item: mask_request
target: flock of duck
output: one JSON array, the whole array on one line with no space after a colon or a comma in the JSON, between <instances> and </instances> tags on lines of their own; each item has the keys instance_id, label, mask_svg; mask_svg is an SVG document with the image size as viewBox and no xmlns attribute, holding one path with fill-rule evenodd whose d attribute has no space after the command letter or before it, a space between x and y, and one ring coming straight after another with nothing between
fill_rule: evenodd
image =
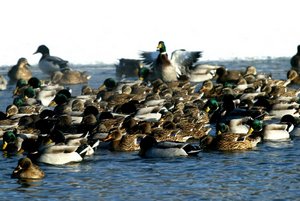
<instances>
[{"instance_id":1,"label":"flock of duck","mask_svg":"<svg viewBox=\"0 0 300 201\"><path fill-rule=\"evenodd\" d=\"M286 79L280 80L273 79L271 75L258 73L253 65L243 70L229 70L222 66L202 65L197 65L197 61L201 56L201 51L195 51L175 50L169 59L164 42L160 41L155 52L141 52L143 65L137 64L136 74L139 79L118 82L112 78L108 78L95 89L86 84L82 85L81 94L74 96L70 90L63 84L76 84L87 83L90 77L87 73L73 70L69 67L68 62L58 57L50 56L48 48L44 45L39 46L36 52L42 54L39 64L40 69L51 78L45 81L32 76L28 62L25 58L20 58L17 64L8 71L9 82L15 84L15 90L11 93L14 97L13 103L7 106L6 111L0 112L0 134L2 141L2 149L4 156L12 157L16 155L22 156L12 173L12 177L22 179L41 179L46 175L37 164L42 163L53 165L61 165L82 161L99 150L104 149L121 152L137 151L140 157L169 157L197 155L201 151L215 150L222 151L251 150L264 141L280 141L291 140L298 135L297 128L299 124L300 111L298 95L300 91L292 86L300 83L298 73L300 66L300 45L296 55L291 58L291 68L287 73ZM122 71L123 77L133 72L126 72L126 68Z\"/></svg>"}]
</instances>

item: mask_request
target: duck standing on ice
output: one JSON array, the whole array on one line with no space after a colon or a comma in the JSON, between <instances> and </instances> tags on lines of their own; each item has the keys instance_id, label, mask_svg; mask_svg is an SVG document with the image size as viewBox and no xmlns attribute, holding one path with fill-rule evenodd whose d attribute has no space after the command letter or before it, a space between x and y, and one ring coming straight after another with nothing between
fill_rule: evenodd
<instances>
[{"instance_id":1,"label":"duck standing on ice","mask_svg":"<svg viewBox=\"0 0 300 201\"><path fill-rule=\"evenodd\" d=\"M49 48L45 45L40 45L34 54L41 53L42 55L41 59L40 59L38 64L41 71L51 76L55 71L59 71L67 69L69 69L68 61L67 61L55 56L51 56L50 53Z\"/></svg>"}]
</instances>

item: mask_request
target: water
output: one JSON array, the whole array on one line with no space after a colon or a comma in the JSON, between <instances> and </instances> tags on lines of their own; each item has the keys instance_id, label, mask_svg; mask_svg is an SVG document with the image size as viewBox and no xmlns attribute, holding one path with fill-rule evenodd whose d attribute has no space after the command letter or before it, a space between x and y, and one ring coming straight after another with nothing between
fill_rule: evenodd
<instances>
[{"instance_id":1,"label":"water","mask_svg":"<svg viewBox=\"0 0 300 201\"><path fill-rule=\"evenodd\" d=\"M300 179L300 162L299 158L300 152L300 138L295 138L291 142L267 143L259 144L256 150L226 153L214 151L210 152L201 152L197 157L189 157L165 159L141 159L136 152L124 153L117 153L99 149L95 154L81 163L61 166L55 166L40 164L41 168L45 171L46 176L42 181L30 183L23 183L10 178L13 168L17 165L17 161L21 156L9 158L0 155L0 166L1 170L0 193L3 200L29 199L38 200L60 200L64 199L71 200L299 200L300 193L299 189ZM272 77L278 79L285 79L289 64L289 58L254 60L211 61L208 63L225 65L228 69L244 69L249 65L256 66L259 72L272 73ZM106 77L115 77L115 70L113 66L99 66L85 66L84 69L93 75L89 83L93 87L98 87ZM11 93L14 86L9 86L7 90L0 92L0 110L5 110L6 105L12 102ZM74 96L80 93L81 85L71 86ZM33 75L43 77L38 68L33 68ZM8 68L0 68L0 73L5 74ZM82 70L82 65L74 68Z\"/></svg>"}]
</instances>

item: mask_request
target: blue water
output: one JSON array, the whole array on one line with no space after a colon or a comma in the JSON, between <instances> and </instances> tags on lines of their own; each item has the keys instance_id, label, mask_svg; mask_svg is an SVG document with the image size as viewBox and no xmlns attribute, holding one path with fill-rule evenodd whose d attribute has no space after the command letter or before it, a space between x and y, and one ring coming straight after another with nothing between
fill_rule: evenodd
<instances>
[{"instance_id":1,"label":"blue water","mask_svg":"<svg viewBox=\"0 0 300 201\"><path fill-rule=\"evenodd\" d=\"M271 143L261 143L255 150L227 153L214 151L210 152L201 152L198 156L166 159L141 159L136 152L122 153L111 152L106 150L97 150L95 154L81 163L61 166L55 166L40 164L41 168L45 171L46 176L42 181L30 183L23 183L10 178L13 168L17 165L17 161L21 156L6 158L0 153L0 178L0 193L2 200L30 199L35 200L60 200L64 199L73 200L299 200L300 194L300 141L298 137L289 142ZM289 64L289 58L282 58L278 59L214 61L208 63L225 65L228 69L244 69L249 65L256 66L259 72L272 73L272 77L278 79L285 79ZM89 83L93 87L98 87L106 77L115 77L115 70L113 66L88 65L84 67L75 65L74 69L84 69L93 75ZM5 106L11 103L11 94L14 86L9 86L7 90L0 92L0 110L5 110ZM71 86L74 96L80 93L81 85ZM44 77L38 68L33 67L33 75L40 77ZM1 67L0 73L5 74L7 68Z\"/></svg>"}]
</instances>

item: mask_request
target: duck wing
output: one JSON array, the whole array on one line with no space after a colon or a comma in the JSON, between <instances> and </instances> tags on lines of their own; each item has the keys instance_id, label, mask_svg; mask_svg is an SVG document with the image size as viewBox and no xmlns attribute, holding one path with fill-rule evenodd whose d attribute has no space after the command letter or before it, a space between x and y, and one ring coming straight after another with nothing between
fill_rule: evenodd
<instances>
[{"instance_id":1,"label":"duck wing","mask_svg":"<svg viewBox=\"0 0 300 201\"><path fill-rule=\"evenodd\" d=\"M68 67L68 61L67 61L55 56L47 56L45 59L45 60L54 64L55 65L60 65L58 66L62 69L66 69L64 68Z\"/></svg>"},{"instance_id":2,"label":"duck wing","mask_svg":"<svg viewBox=\"0 0 300 201\"><path fill-rule=\"evenodd\" d=\"M200 146L196 145L193 145L189 143L179 142L165 141L161 141L156 144L156 147L162 149L168 149L172 148L179 149L183 149L186 153L188 155L196 155L201 151Z\"/></svg>"},{"instance_id":3,"label":"duck wing","mask_svg":"<svg viewBox=\"0 0 300 201\"><path fill-rule=\"evenodd\" d=\"M142 58L143 63L152 67L156 65L157 59L160 53L158 52L160 51L150 52L144 51L140 53L140 54Z\"/></svg>"},{"instance_id":4,"label":"duck wing","mask_svg":"<svg viewBox=\"0 0 300 201\"><path fill-rule=\"evenodd\" d=\"M176 71L179 76L184 75L188 75L194 63L198 61L198 60L202 55L201 56L202 52L200 51L187 51L183 49L179 49L172 52L171 58L171 62L172 64L176 69Z\"/></svg>"}]
</instances>

